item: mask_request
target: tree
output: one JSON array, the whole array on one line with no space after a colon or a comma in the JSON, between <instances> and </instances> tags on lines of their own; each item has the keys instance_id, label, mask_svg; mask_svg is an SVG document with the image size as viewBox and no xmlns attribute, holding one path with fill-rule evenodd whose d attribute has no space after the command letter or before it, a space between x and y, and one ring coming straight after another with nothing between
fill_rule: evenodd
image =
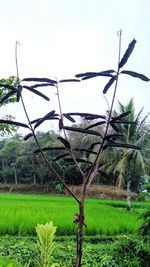
<instances>
[{"instance_id":1,"label":"tree","mask_svg":"<svg viewBox=\"0 0 150 267\"><path fill-rule=\"evenodd\" d=\"M100 161L103 155L103 151L110 147L119 147L134 148L138 149L138 147L130 144L120 144L117 140L120 135L116 131L115 123L123 123L122 118L126 117L127 113L123 113L120 117L112 117L112 112L117 89L118 81L120 75L129 75L140 79L146 82L149 82L149 78L142 74L136 72L125 70L121 70L129 58L136 44L136 40L133 39L122 58L120 57L121 47L121 31L119 34L119 53L117 71L110 69L105 71L95 72L88 72L75 75L76 79L66 79L58 81L47 78L26 78L21 81L16 89L12 93L17 94L17 100L21 100L28 120L28 124L14 121L13 124L17 126L24 127L29 130L29 134L25 137L25 141L34 136L38 149L34 152L41 154L50 171L52 171L59 181L61 183L74 199L78 205L79 213L75 215L74 221L77 225L77 243L76 258L74 266L77 267L81 267L82 261L83 228L85 225L84 206L86 194L88 188L95 177L97 172L101 170ZM110 79L106 84L102 92L106 94L110 87L114 84L114 88L111 106L108 117L102 115L76 112L63 113L59 93L59 84L71 82L82 82L80 81L100 76L108 78ZM58 98L59 109L59 113L57 113L53 110L41 117L32 121L29 118L22 94L22 90L28 90L46 100L49 101L48 97L36 89L43 86L55 87ZM68 186L57 171L53 163L49 161L45 153L47 151L54 151L54 150L59 152L58 156L56 161L64 159L65 162L73 163L76 165L78 173L79 173L83 180L81 195L78 197ZM59 124L59 129L61 133L57 138L60 143L59 147L50 146L48 147L41 147L36 134L37 127L47 120L57 120ZM69 131L82 133L83 134L93 135L98 137L98 142L90 144L90 148L80 149L82 148L73 149L68 139L67 134ZM66 119L74 123L76 115L87 120L97 120L97 122L85 128L80 128L66 125L64 120ZM98 131L93 130L94 126L105 124L105 130L103 135ZM109 128L115 129L115 133L110 135L109 132ZM1 123L9 124L9 121L0 120ZM77 152L82 153L82 158L76 155ZM85 163L86 167L82 168L81 163ZM11 96L7 94L5 100ZM89 160L90 155L93 155L92 159ZM30 85L32 81L35 85Z\"/></svg>"},{"instance_id":2,"label":"tree","mask_svg":"<svg viewBox=\"0 0 150 267\"><path fill-rule=\"evenodd\" d=\"M142 149L147 135L148 128L145 132L146 126L145 128L145 123L147 116L143 119L141 119L142 108L136 116L135 111L134 102L132 98L125 106L119 102L119 106L118 111L113 111L113 116L119 116L123 113L127 114L123 124L117 124L117 127L120 133L121 133L120 140L123 143L133 144L136 148L138 145L141 149L137 149L130 147L125 147L115 148L110 152L112 152L111 159L111 164L108 169L107 172L113 171L116 177L116 184L120 187L126 185L127 189L127 207L130 211L131 207L131 187L134 186L134 190L137 190L141 177L145 172L145 168L146 158L144 157L144 153ZM132 123L128 125L127 121L131 121Z\"/></svg>"},{"instance_id":3,"label":"tree","mask_svg":"<svg viewBox=\"0 0 150 267\"><path fill-rule=\"evenodd\" d=\"M16 98L14 94L10 94L13 92L10 90L14 90L15 87L18 86L19 80L18 78L14 76L11 76L7 79L1 79L0 82L0 97L1 101L0 102L0 106L5 105L16 102ZM12 125L4 124L0 124L0 136L4 136L4 135L8 134L8 135L13 133L16 132L17 128L16 126ZM2 119L12 120L16 119L11 115L7 115ZM10 97L6 99L6 101L3 101L3 99L5 100L5 97L9 92L10 96Z\"/></svg>"}]
</instances>

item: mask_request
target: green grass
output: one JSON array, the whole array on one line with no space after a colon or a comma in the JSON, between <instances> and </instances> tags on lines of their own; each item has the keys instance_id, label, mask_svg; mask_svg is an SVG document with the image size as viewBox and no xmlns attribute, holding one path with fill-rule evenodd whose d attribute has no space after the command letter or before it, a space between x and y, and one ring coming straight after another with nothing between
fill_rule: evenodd
<instances>
[{"instance_id":1,"label":"green grass","mask_svg":"<svg viewBox=\"0 0 150 267\"><path fill-rule=\"evenodd\" d=\"M31 235L35 234L35 226L39 223L45 223L51 221L57 226L57 235L72 235L76 233L76 226L73 222L75 213L78 213L78 207L75 201L71 197L39 195L9 194L2 193L0 195L0 235L8 234L13 235L17 234L26 235L30 234ZM125 209L126 205L126 201L117 201L94 199L87 199L85 205L85 211L86 223L88 227L84 229L85 235L95 235L112 236L122 234L132 233L136 230L140 223L137 219L142 211L150 204L146 202L135 202L133 205L133 211L129 212Z\"/></svg>"}]
</instances>

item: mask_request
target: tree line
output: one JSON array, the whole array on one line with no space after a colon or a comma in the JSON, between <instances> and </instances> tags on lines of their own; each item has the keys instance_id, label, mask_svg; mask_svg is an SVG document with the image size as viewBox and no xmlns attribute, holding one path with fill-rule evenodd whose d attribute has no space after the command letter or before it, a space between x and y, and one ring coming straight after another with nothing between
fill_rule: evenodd
<instances>
[{"instance_id":1,"label":"tree line","mask_svg":"<svg viewBox=\"0 0 150 267\"><path fill-rule=\"evenodd\" d=\"M137 115L136 113L133 98L125 105L119 102L118 105L118 109L113 111L113 115L116 117L126 112L130 113L126 117L123 124L116 124L116 129L120 134L119 140L120 144L129 143L131 147L113 147L113 139L112 142L112 146L104 151L100 170L97 174L93 183L111 185L117 185L120 187L134 191L138 191L141 185L144 181L143 176L150 173L149 167L150 165L150 135L149 124L147 119L148 115L143 118L141 109ZM1 138L0 143L0 183L16 183L49 185L56 186L58 182L54 173L50 171L39 153L36 153L37 147L35 140L31 138L27 141L24 141L22 135L16 133L6 138ZM60 173L63 180L69 185L77 185L82 184L82 178L76 167L70 162L64 161L64 157L55 150L45 151L48 158L53 164L56 170ZM90 147L98 141L97 137L77 132L68 132L68 141L71 142L76 156L83 160L79 163L84 168L88 168L88 163L84 161L85 156L76 148L80 147L82 151L86 147ZM58 139L59 133L52 131L46 132L37 132L37 136L42 148L51 147L60 147L61 144ZM86 121L81 119L79 122L74 124L74 127L81 127L90 129L90 125L93 125L93 121ZM99 127L99 132L103 133L105 129L103 125L95 126L95 128ZM141 150L132 149L131 144L140 146ZM92 160L93 154L88 157L89 162ZM130 124L124 122L125 120L134 122ZM110 130L109 135L113 134ZM86 150L85 154L89 152Z\"/></svg>"}]
</instances>

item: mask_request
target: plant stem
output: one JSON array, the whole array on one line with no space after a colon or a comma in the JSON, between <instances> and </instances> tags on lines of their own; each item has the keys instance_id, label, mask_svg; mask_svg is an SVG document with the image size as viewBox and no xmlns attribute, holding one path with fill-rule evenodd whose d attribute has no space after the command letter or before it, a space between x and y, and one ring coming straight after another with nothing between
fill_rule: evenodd
<instances>
[{"instance_id":1,"label":"plant stem","mask_svg":"<svg viewBox=\"0 0 150 267\"><path fill-rule=\"evenodd\" d=\"M98 153L90 171L86 178L85 177L81 194L81 201L79 205L79 219L77 237L77 256L76 260L75 267L81 267L82 253L82 248L83 236L82 231L84 223L84 202L86 194L87 189L91 182L94 178L97 172L97 171L102 154L103 150L103 146L105 142L105 138L107 135L111 118L112 114L113 107L115 99L117 89L119 73L119 66L121 51L121 32L120 30L119 39L119 47L118 66L116 75L116 79L114 91L113 95L110 109L106 127L103 139L99 149Z\"/></svg>"}]
</instances>

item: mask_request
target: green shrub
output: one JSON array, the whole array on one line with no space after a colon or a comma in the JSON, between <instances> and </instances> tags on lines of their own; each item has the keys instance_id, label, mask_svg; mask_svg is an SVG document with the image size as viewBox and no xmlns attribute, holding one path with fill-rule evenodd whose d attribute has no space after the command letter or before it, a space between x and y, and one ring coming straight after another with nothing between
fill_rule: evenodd
<instances>
[{"instance_id":1,"label":"green shrub","mask_svg":"<svg viewBox=\"0 0 150 267\"><path fill-rule=\"evenodd\" d=\"M8 257L4 256L0 256L0 267L24 267L22 265L15 260L13 260Z\"/></svg>"},{"instance_id":2,"label":"green shrub","mask_svg":"<svg viewBox=\"0 0 150 267\"><path fill-rule=\"evenodd\" d=\"M149 266L150 258L150 246L145 243L144 243L143 239L137 237L123 236L118 241L114 243L113 248L112 254L115 261L118 265L116 266L127 267L147 267Z\"/></svg>"},{"instance_id":3,"label":"green shrub","mask_svg":"<svg viewBox=\"0 0 150 267\"><path fill-rule=\"evenodd\" d=\"M139 218L139 219L143 219L142 223L138 230L138 233L142 235L145 239L148 239L150 236L150 209L149 209L143 213Z\"/></svg>"}]
</instances>

